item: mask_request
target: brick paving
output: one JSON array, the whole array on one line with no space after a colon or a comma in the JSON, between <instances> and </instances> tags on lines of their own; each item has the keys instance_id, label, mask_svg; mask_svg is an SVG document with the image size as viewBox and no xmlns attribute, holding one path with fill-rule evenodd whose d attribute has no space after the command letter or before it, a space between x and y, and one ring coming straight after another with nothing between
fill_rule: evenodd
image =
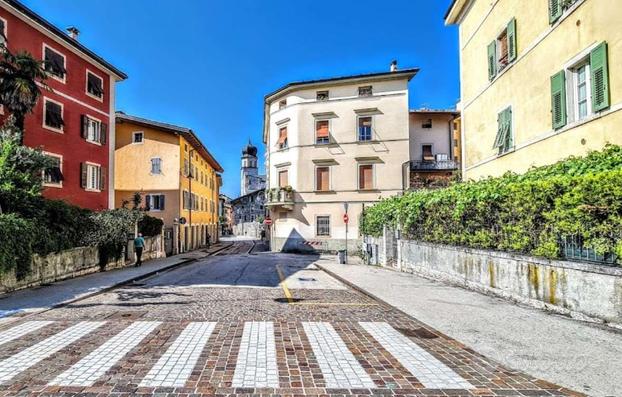
<instances>
[{"instance_id":1,"label":"brick paving","mask_svg":"<svg viewBox=\"0 0 622 397\"><path fill-rule=\"evenodd\" d=\"M200 279L201 288L191 285L140 285L118 289L0 327L0 335L20 335L15 338L7 337L0 351L0 396L135 396L282 395L286 396L365 395L459 396L576 396L580 394L501 366L437 331L393 308L350 289L293 289L294 303L288 304L279 286L259 287L205 287ZM32 325L35 320L49 322L39 327ZM254 261L250 256L239 260Z\"/></svg>"}]
</instances>

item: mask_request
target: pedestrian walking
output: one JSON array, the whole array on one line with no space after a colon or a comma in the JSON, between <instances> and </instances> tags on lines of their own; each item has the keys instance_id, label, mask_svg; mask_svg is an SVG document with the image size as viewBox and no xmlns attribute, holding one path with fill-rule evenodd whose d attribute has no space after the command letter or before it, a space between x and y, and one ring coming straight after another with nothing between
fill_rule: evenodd
<instances>
[{"instance_id":1,"label":"pedestrian walking","mask_svg":"<svg viewBox=\"0 0 622 397\"><path fill-rule=\"evenodd\" d=\"M136 261L135 266L138 267L142 265L142 255L145 244L145 241L143 237L142 233L138 233L138 237L134 239L134 245L136 257Z\"/></svg>"}]
</instances>

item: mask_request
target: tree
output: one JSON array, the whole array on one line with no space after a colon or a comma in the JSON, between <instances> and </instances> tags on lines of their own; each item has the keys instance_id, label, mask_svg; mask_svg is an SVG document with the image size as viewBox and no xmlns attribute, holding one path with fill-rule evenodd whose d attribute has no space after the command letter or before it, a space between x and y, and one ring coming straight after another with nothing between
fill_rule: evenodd
<instances>
[{"instance_id":1,"label":"tree","mask_svg":"<svg viewBox=\"0 0 622 397\"><path fill-rule=\"evenodd\" d=\"M24 121L27 114L32 112L41 94L38 82L45 88L49 88L44 83L47 77L42 61L36 60L30 53L23 51L13 54L3 43L0 47L0 103L8 112L14 116L20 145L23 143Z\"/></svg>"},{"instance_id":2,"label":"tree","mask_svg":"<svg viewBox=\"0 0 622 397\"><path fill-rule=\"evenodd\" d=\"M18 129L15 127L13 117L9 117L8 121L0 130L0 214L4 211L13 212L25 203L30 202L33 197L41 196L43 171L54 166L52 160L39 150L21 145Z\"/></svg>"}]
</instances>

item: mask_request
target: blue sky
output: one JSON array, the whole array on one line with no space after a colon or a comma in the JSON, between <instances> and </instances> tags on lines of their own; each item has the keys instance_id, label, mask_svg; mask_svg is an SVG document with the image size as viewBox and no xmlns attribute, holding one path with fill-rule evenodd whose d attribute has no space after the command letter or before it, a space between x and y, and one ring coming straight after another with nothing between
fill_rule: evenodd
<instances>
[{"instance_id":1,"label":"blue sky","mask_svg":"<svg viewBox=\"0 0 622 397\"><path fill-rule=\"evenodd\" d=\"M81 30L80 41L128 74L130 79L117 85L117 108L128 113L188 127L194 130L225 169L223 193L236 198L239 193L240 151L249 138L263 151L261 140L264 95L289 82L294 81L388 70L390 60L398 59L400 67L420 67L421 71L410 84L410 107L448 108L454 106L459 97L458 43L456 27L444 27L443 16L451 0L105 0L21 0L28 6L59 27L76 26Z\"/></svg>"}]
</instances>

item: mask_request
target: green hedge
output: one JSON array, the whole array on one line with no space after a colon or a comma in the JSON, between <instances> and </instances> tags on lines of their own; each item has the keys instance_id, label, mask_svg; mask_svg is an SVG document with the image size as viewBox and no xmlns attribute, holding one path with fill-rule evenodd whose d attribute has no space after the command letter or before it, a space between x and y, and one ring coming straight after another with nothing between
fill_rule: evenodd
<instances>
[{"instance_id":1,"label":"green hedge","mask_svg":"<svg viewBox=\"0 0 622 397\"><path fill-rule=\"evenodd\" d=\"M144 215L138 223L138 228L139 232L143 234L143 236L148 237L152 237L158 235L162 233L163 222L161 219L149 216L150 215Z\"/></svg>"},{"instance_id":2,"label":"green hedge","mask_svg":"<svg viewBox=\"0 0 622 397\"><path fill-rule=\"evenodd\" d=\"M0 274L15 270L18 279L22 278L29 272L32 254L34 227L32 222L15 214L0 214Z\"/></svg>"},{"instance_id":3,"label":"green hedge","mask_svg":"<svg viewBox=\"0 0 622 397\"><path fill-rule=\"evenodd\" d=\"M366 209L361 219L360 229L363 234L379 236L385 224L394 227L400 225L405 237L421 241L462 246L510 251L554 258L561 257L559 239L563 236L580 236L586 246L591 247L599 254L613 253L622 258L622 147L609 145L603 151L593 152L582 158L574 157L550 166L535 168L522 175L508 173L501 177L472 182L457 183L447 188L436 190L420 190L383 200L378 204Z\"/></svg>"}]
</instances>

